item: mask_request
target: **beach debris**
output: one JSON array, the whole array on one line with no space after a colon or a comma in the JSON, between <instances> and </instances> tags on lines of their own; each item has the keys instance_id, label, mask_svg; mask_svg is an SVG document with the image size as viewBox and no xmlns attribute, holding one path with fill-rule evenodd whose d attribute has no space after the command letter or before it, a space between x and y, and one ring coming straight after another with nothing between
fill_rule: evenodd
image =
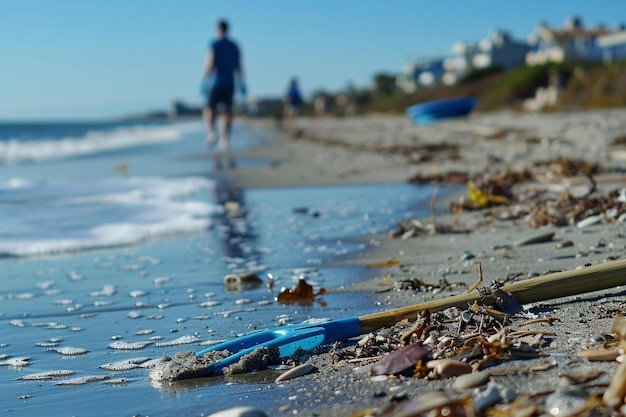
<instances>
[{"instance_id":1,"label":"beach debris","mask_svg":"<svg viewBox=\"0 0 626 417\"><path fill-rule=\"evenodd\" d=\"M263 280L254 272L244 272L246 273L234 274L228 274L224 276L224 283L227 291L241 291L247 289L251 289L259 287L263 284Z\"/></svg>"},{"instance_id":2,"label":"beach debris","mask_svg":"<svg viewBox=\"0 0 626 417\"><path fill-rule=\"evenodd\" d=\"M590 361L615 361L619 354L618 350L604 349L588 349L577 352L577 357L586 359Z\"/></svg>"},{"instance_id":3,"label":"beach debris","mask_svg":"<svg viewBox=\"0 0 626 417\"><path fill-rule=\"evenodd\" d=\"M626 361L623 361L618 367L609 385L605 391L602 398L603 402L610 408L617 409L623 405L626 400ZM623 316L619 315L615 317L611 330L618 336L622 349L626 349L626 320Z\"/></svg>"},{"instance_id":4,"label":"beach debris","mask_svg":"<svg viewBox=\"0 0 626 417\"><path fill-rule=\"evenodd\" d=\"M419 361L427 358L430 354L429 350L423 346L423 344L418 342L407 346L401 349L391 352L384 356L375 364L371 367L370 372L371 375L389 375L401 373L411 367L414 367Z\"/></svg>"},{"instance_id":5,"label":"beach debris","mask_svg":"<svg viewBox=\"0 0 626 417\"><path fill-rule=\"evenodd\" d=\"M304 363L294 367L286 371L279 376L275 379L275 383L278 383L299 377L307 374L317 369L312 365L308 363Z\"/></svg>"},{"instance_id":6,"label":"beach debris","mask_svg":"<svg viewBox=\"0 0 626 417\"><path fill-rule=\"evenodd\" d=\"M327 292L325 288L321 287L318 292L315 292L313 286L307 283L305 279L300 278L297 285L294 289L290 289L283 287L277 296L276 301L284 304L301 303L308 304L315 300L315 297L325 294Z\"/></svg>"}]
</instances>

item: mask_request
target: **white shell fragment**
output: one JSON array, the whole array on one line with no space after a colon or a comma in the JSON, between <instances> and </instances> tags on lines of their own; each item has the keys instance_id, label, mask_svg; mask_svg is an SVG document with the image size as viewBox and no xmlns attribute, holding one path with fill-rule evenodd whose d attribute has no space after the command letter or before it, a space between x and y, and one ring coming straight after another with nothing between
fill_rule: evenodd
<instances>
[{"instance_id":1,"label":"white shell fragment","mask_svg":"<svg viewBox=\"0 0 626 417\"><path fill-rule=\"evenodd\" d=\"M294 367L283 373L275 379L275 383L280 383L280 382L296 378L307 374L314 370L314 366L310 364L306 363Z\"/></svg>"}]
</instances>

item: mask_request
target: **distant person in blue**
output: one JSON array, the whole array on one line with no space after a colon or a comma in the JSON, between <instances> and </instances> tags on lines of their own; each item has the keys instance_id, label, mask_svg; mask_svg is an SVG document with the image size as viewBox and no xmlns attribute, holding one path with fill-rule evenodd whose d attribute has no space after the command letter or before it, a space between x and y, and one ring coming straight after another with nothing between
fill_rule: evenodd
<instances>
[{"instance_id":1,"label":"distant person in blue","mask_svg":"<svg viewBox=\"0 0 626 417\"><path fill-rule=\"evenodd\" d=\"M233 97L236 83L238 83L241 93L245 96L245 85L243 81L243 69L240 50L236 43L228 38L228 21L220 20L217 27L217 39L211 43L206 60L203 83L210 83L205 89L206 101L203 111L203 116L209 127L209 131L206 141L207 145L214 146L217 141L216 121L219 111L222 110L223 125L220 133L219 142L220 150L228 149L233 115Z\"/></svg>"},{"instance_id":2,"label":"distant person in blue","mask_svg":"<svg viewBox=\"0 0 626 417\"><path fill-rule=\"evenodd\" d=\"M304 102L298 85L298 81L295 77L291 79L288 89L284 98L284 114L287 121L293 121L300 111L300 109Z\"/></svg>"}]
</instances>

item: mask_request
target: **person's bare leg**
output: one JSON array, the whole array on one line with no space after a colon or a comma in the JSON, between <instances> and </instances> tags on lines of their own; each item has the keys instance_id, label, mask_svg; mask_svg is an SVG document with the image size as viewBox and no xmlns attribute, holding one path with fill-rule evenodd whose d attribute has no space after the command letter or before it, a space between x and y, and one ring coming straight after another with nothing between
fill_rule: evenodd
<instances>
[{"instance_id":1,"label":"person's bare leg","mask_svg":"<svg viewBox=\"0 0 626 417\"><path fill-rule=\"evenodd\" d=\"M223 121L223 125L219 145L221 150L227 150L229 146L229 142L232 124L232 108L227 105L222 116Z\"/></svg>"},{"instance_id":2,"label":"person's bare leg","mask_svg":"<svg viewBox=\"0 0 626 417\"><path fill-rule=\"evenodd\" d=\"M216 121L216 112L212 111L211 107L204 107L203 110L203 118L207 124L208 130L208 134L204 143L209 146L213 146L217 138L216 135L216 131L215 127Z\"/></svg>"}]
</instances>

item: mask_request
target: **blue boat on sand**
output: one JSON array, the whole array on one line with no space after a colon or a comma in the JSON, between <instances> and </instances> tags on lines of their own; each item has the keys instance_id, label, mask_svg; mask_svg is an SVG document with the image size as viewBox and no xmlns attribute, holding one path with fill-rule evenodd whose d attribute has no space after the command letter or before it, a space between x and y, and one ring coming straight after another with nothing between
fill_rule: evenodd
<instances>
[{"instance_id":1,"label":"blue boat on sand","mask_svg":"<svg viewBox=\"0 0 626 417\"><path fill-rule=\"evenodd\" d=\"M458 97L460 98L445 99L426 102L411 106L406 109L407 115L417 124L426 124L435 122L443 119L466 116L473 111L477 104L476 97Z\"/></svg>"}]
</instances>

